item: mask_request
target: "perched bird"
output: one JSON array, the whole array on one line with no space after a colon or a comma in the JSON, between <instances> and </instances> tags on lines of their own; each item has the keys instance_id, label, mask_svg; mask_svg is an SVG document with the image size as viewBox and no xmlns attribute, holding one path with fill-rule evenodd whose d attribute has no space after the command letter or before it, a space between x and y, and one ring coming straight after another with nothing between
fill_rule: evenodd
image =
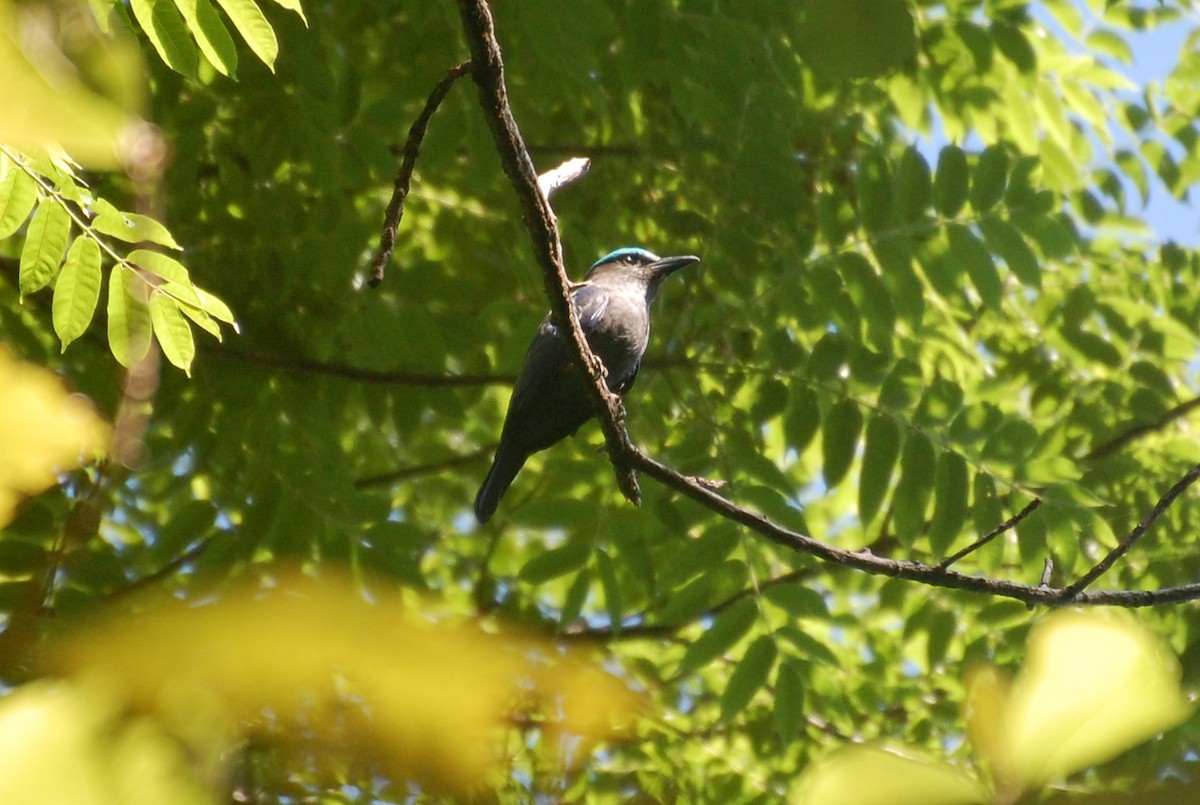
<instances>
[{"instance_id":1,"label":"perched bird","mask_svg":"<svg viewBox=\"0 0 1200 805\"><path fill-rule=\"evenodd\" d=\"M594 414L586 383L591 381L575 364L565 336L547 315L529 347L509 405L495 459L475 498L474 509L480 524L489 521L500 500L529 457L572 434ZM649 337L649 307L665 278L682 268L700 261L693 255L661 258L641 248L621 248L606 255L591 266L583 282L575 286L570 298L589 346L605 365L608 389L622 396L633 386Z\"/></svg>"}]
</instances>

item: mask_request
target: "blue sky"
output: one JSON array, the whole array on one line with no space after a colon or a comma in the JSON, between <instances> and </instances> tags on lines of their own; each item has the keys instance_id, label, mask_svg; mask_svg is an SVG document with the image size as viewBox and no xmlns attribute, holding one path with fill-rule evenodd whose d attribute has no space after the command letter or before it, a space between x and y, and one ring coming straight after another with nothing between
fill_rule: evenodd
<instances>
[{"instance_id":1,"label":"blue sky","mask_svg":"<svg viewBox=\"0 0 1200 805\"><path fill-rule=\"evenodd\" d=\"M1189 21L1182 21L1147 32L1140 32L1126 35L1134 53L1134 64L1122 66L1122 71L1142 87L1153 81L1161 84L1177 63L1181 47L1188 33L1195 25ZM1200 246L1200 216L1194 206L1177 200L1156 180L1146 211L1146 218L1160 241L1173 240L1183 245Z\"/></svg>"}]
</instances>

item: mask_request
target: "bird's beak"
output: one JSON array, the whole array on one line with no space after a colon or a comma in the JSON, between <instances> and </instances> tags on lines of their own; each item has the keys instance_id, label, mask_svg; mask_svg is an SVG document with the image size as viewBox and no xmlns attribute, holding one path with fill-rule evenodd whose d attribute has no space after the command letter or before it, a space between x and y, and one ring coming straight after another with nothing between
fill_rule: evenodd
<instances>
[{"instance_id":1,"label":"bird's beak","mask_svg":"<svg viewBox=\"0 0 1200 805\"><path fill-rule=\"evenodd\" d=\"M700 262L700 258L692 255L665 257L647 265L655 275L659 275L664 278L687 266Z\"/></svg>"}]
</instances>

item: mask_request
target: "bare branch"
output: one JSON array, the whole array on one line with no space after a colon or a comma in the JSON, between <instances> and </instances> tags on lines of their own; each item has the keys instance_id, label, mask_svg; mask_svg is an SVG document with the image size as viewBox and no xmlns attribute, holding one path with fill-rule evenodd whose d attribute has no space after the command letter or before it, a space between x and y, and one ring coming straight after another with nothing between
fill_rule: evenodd
<instances>
[{"instance_id":1,"label":"bare branch","mask_svg":"<svg viewBox=\"0 0 1200 805\"><path fill-rule=\"evenodd\" d=\"M434 474L489 458L497 447L494 443L471 452L450 457L441 461L404 467L385 473L359 478L354 483L355 488L359 490L378 486L382 486L417 477Z\"/></svg>"},{"instance_id":2,"label":"bare branch","mask_svg":"<svg viewBox=\"0 0 1200 805\"><path fill-rule=\"evenodd\" d=\"M516 376L509 374L441 374L425 373L403 370L388 371L367 369L341 364L328 363L298 356L291 356L244 350L226 345L214 346L205 349L213 355L246 363L277 367L290 371L323 375L372 384L436 388L510 384L514 382Z\"/></svg>"},{"instance_id":3,"label":"bare branch","mask_svg":"<svg viewBox=\"0 0 1200 805\"><path fill-rule=\"evenodd\" d=\"M565 334L577 362L591 378L590 391L594 407L606 439L607 448L619 486L626 498L635 504L640 503L640 489L627 457L634 449L624 424L624 409L619 397L608 390L601 362L591 353L570 301L571 283L564 269L561 244L555 217L538 185L538 178L508 102L502 54L495 36L492 14L486 0L459 0L459 10L472 58L472 76L479 90L481 107L494 139L503 167L520 201L524 222L532 242L534 254L541 268L552 317Z\"/></svg>"},{"instance_id":4,"label":"bare branch","mask_svg":"<svg viewBox=\"0 0 1200 805\"><path fill-rule=\"evenodd\" d=\"M633 448L628 460L635 468L726 518L742 525L787 549L812 555L830 564L847 567L872 574L904 579L933 586L1014 599L1031 606L1042 605L1056 606L1064 603L1063 589L962 574L952 570L909 560L894 560L877 556L867 551L848 551L836 548L772 522L762 514L745 509L655 460L639 449ZM1153 606L1200 599L1200 583L1165 588L1155 591L1110 591L1080 592L1071 599L1071 603L1081 605L1110 605L1126 607ZM1185 480L1190 484L1200 473L1199 465ZM1182 490L1181 483L1173 490L1172 501Z\"/></svg>"},{"instance_id":5,"label":"bare branch","mask_svg":"<svg viewBox=\"0 0 1200 805\"><path fill-rule=\"evenodd\" d=\"M377 287L382 281L386 266L393 252L398 227L403 214L404 205L410 186L416 160L430 120L455 82L470 70L471 62L464 62L450 69L434 88L419 115L410 128L403 150L402 161L395 178L393 194L386 209L384 225L381 232L379 248L371 263L370 286Z\"/></svg>"},{"instance_id":6,"label":"bare branch","mask_svg":"<svg viewBox=\"0 0 1200 805\"><path fill-rule=\"evenodd\" d=\"M1016 526L1040 506L1043 501L1039 498L1035 498L1015 515L997 526L975 542L940 562L937 566L942 569L946 569L964 557L984 546L995 538Z\"/></svg>"},{"instance_id":7,"label":"bare branch","mask_svg":"<svg viewBox=\"0 0 1200 805\"><path fill-rule=\"evenodd\" d=\"M1166 492L1151 510L1125 538L1091 569L1076 581L1061 591L1061 598L1064 603L1069 603L1083 590L1109 569L1116 561L1130 550L1133 546L1150 528L1159 517L1169 508L1179 495L1200 478L1200 464L1194 466Z\"/></svg>"},{"instance_id":8,"label":"bare branch","mask_svg":"<svg viewBox=\"0 0 1200 805\"><path fill-rule=\"evenodd\" d=\"M1084 460L1093 461L1105 458L1112 454L1121 450L1128 444L1145 435L1164 429L1174 421L1187 415L1200 405L1200 397L1196 397L1177 405L1162 414L1159 418L1152 422L1133 426L1106 442L1094 448L1084 456Z\"/></svg>"}]
</instances>

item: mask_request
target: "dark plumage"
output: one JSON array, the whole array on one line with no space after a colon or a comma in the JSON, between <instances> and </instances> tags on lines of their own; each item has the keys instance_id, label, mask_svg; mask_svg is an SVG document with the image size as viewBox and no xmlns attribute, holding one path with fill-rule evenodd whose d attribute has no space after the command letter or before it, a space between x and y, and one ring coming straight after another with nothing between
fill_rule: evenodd
<instances>
[{"instance_id":1,"label":"dark plumage","mask_svg":"<svg viewBox=\"0 0 1200 805\"><path fill-rule=\"evenodd\" d=\"M490 520L500 500L529 456L573 434L594 414L586 387L587 377L575 366L563 335L547 315L530 346L512 395L494 462L476 497L473 509L481 524ZM584 281L572 291L572 303L590 347L606 367L608 387L622 396L632 387L649 339L649 307L663 281L677 270L700 260L695 256L660 257L640 248L623 248L608 254L592 265Z\"/></svg>"}]
</instances>

